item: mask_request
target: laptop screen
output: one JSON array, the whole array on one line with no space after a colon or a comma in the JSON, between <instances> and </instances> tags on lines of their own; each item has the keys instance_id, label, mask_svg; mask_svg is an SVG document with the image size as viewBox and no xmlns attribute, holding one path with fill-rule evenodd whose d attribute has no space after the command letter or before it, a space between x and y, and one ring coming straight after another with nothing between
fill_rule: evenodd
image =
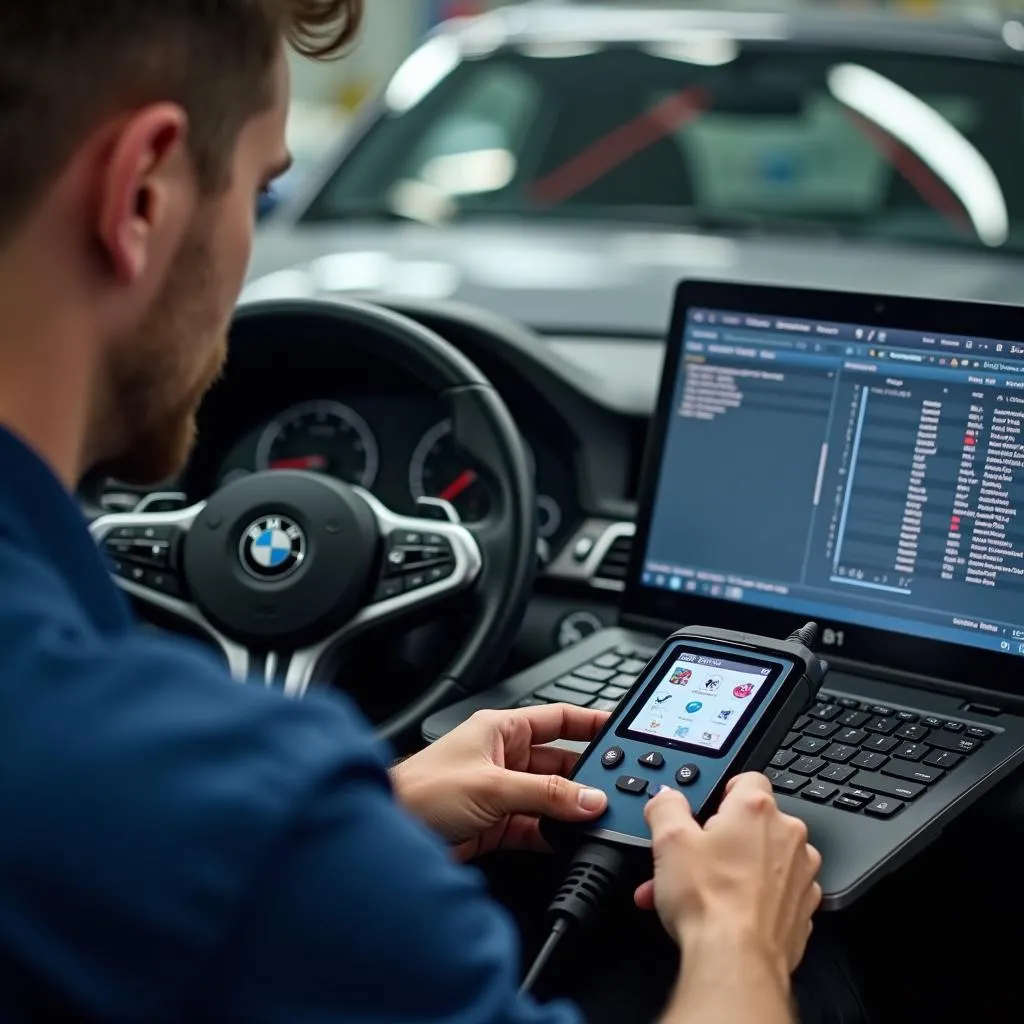
<instances>
[{"instance_id":1,"label":"laptop screen","mask_svg":"<svg viewBox=\"0 0 1024 1024\"><path fill-rule=\"evenodd\" d=\"M788 613L788 620L815 618L825 626L825 644L846 647L857 627L1024 657L1024 331L1017 341L987 336L979 319L977 335L950 331L937 302L934 321L908 327L907 308L892 323L877 312L882 302L857 310L854 297L842 297L843 310L827 317L826 293L803 293L790 312L781 308L786 290L683 285L669 350L653 462L648 464L647 510L633 563L634 589ZM930 303L909 303L926 316ZM863 645L853 656L871 660Z\"/></svg>"}]
</instances>

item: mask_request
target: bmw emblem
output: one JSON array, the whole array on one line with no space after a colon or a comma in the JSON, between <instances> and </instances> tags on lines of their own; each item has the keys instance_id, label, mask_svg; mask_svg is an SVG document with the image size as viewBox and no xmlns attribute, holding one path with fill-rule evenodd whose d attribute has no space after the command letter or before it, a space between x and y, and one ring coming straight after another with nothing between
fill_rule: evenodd
<instances>
[{"instance_id":1,"label":"bmw emblem","mask_svg":"<svg viewBox=\"0 0 1024 1024\"><path fill-rule=\"evenodd\" d=\"M283 516L267 516L254 521L243 533L240 544L239 555L242 566L251 576L264 581L277 581L285 578L295 572L304 560L306 552L306 537L301 528L293 521Z\"/></svg>"}]
</instances>

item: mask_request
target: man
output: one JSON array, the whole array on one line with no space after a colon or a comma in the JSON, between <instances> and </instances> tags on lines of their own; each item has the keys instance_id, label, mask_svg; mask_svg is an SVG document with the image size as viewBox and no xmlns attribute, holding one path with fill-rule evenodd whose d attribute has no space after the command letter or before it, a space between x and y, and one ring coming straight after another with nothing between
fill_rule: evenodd
<instances>
[{"instance_id":1,"label":"man","mask_svg":"<svg viewBox=\"0 0 1024 1024\"><path fill-rule=\"evenodd\" d=\"M227 329L249 254L257 197L285 167L286 39L311 56L330 56L348 43L359 22L359 0L33 0L0 5L0 424L0 751L0 1018L5 1020L372 1021L556 1022L577 1019L569 1004L542 1006L516 996L519 961L512 927L461 860L497 847L538 846L537 814L582 821L601 813L606 797L565 781L569 758L543 744L593 736L601 716L561 706L482 715L392 770L367 727L345 702L322 695L294 703L260 687L237 687L203 651L136 632L70 496L85 473L99 469L141 484L176 472L191 450L195 407L223 365ZM648 803L656 870L636 902L656 911L687 959L664 1020L780 1023L789 1019L789 977L802 955L821 893L814 879L820 862L801 823L780 813L760 775L738 779L710 825L699 828L680 794L665 792Z\"/></svg>"}]
</instances>

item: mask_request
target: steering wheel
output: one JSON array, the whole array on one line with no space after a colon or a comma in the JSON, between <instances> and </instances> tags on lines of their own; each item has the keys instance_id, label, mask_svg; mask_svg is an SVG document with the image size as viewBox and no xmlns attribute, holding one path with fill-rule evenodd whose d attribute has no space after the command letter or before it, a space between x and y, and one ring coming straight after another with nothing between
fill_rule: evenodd
<instances>
[{"instance_id":1,"label":"steering wheel","mask_svg":"<svg viewBox=\"0 0 1024 1024\"><path fill-rule=\"evenodd\" d=\"M235 680L279 687L289 696L302 697L313 684L326 682L345 643L373 628L421 617L425 610L463 593L471 602L472 622L458 651L428 690L378 728L380 736L393 741L410 736L428 714L485 686L511 646L531 591L537 556L536 503L531 465L518 429L499 394L475 365L441 336L400 314L362 302L298 298L245 304L236 311L235 329L260 321L260 329L301 337L311 320L327 318L340 346L362 346L412 374L435 394L451 417L454 442L492 473L495 496L493 512L481 523L463 524L452 505L438 499L420 499L415 517L396 514L366 490L320 474L289 470L257 472L225 485L205 500L179 511L104 514L90 524L94 538L110 555L115 580L130 596L204 632L221 649Z\"/></svg>"}]
</instances>

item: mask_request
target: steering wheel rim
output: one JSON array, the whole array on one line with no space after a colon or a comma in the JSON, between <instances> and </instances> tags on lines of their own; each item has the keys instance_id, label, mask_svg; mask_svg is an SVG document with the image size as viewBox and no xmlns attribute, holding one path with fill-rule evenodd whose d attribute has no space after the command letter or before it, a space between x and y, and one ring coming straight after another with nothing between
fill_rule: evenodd
<instances>
[{"instance_id":1,"label":"steering wheel rim","mask_svg":"<svg viewBox=\"0 0 1024 1024\"><path fill-rule=\"evenodd\" d=\"M218 489L208 500L176 512L102 514L91 523L92 536L112 554L115 581L133 598L157 607L207 634L222 648L234 678L251 681L257 671L293 696L302 696L353 636L384 622L394 622L463 592L472 602L472 623L451 661L424 692L378 727L380 737L395 743L416 735L420 722L432 712L486 686L510 649L531 592L538 557L533 470L519 430L498 392L473 362L436 332L399 313L361 301L322 298L262 300L238 306L231 333L255 320L297 323L310 318L329 319L345 345L370 350L415 377L448 407L455 442L490 471L496 498L492 515L478 524L462 524L449 504L432 499L421 503L422 516L399 516L360 488L298 470L257 473ZM390 597L380 597L388 578L394 585L394 538L420 537L420 547L403 547L404 554L442 553L442 547L422 546L423 537L443 545L446 576ZM295 529L285 575L262 577L274 567L256 565L251 557L269 522L287 547L290 527ZM325 551L357 582L365 576L373 586L372 599L356 608L349 591L332 603L323 593L330 586ZM284 664L277 646L294 642L274 636L296 617L299 597L318 608L317 626L293 631L295 646ZM334 534L367 538L373 527L382 543L370 554L346 551ZM259 602L279 610L259 620ZM241 606L237 614L226 607L228 594ZM144 560L160 547L159 563ZM228 557L221 572L212 559ZM230 552L237 553L239 564L230 564ZM257 621L268 631L256 635Z\"/></svg>"}]
</instances>

